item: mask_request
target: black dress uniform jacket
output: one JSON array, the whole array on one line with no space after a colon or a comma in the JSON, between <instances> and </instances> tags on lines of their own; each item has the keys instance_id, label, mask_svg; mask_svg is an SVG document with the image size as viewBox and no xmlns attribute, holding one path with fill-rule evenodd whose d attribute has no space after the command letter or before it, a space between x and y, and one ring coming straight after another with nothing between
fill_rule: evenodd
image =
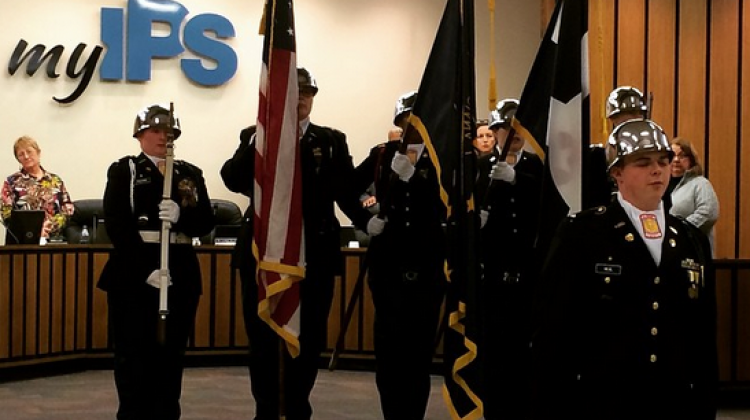
<instances>
[{"instance_id":1,"label":"black dress uniform jacket","mask_svg":"<svg viewBox=\"0 0 750 420\"><path fill-rule=\"evenodd\" d=\"M715 392L717 387L716 313L714 274L709 245L705 236L690 224L666 214L666 226L662 227L661 263L657 266L641 237L618 200L608 206L585 211L563 221L544 269L535 309L537 327L533 341L536 393L534 407L538 419L714 419L716 412Z\"/></svg>"},{"instance_id":2,"label":"black dress uniform jacket","mask_svg":"<svg viewBox=\"0 0 750 420\"><path fill-rule=\"evenodd\" d=\"M376 194L387 221L381 234L371 238L368 251L368 280L376 312L374 329L376 365L376 379L384 420L419 419L424 417L430 391L430 371L440 308L445 287L444 265L445 255L445 239L442 223L445 218L445 208L440 198L436 171L425 151L416 161L414 174L407 183L399 179L391 170L391 164L400 142L388 142L372 149L369 157L357 167L359 188L375 183Z\"/></svg>"},{"instance_id":3,"label":"black dress uniform jacket","mask_svg":"<svg viewBox=\"0 0 750 420\"><path fill-rule=\"evenodd\" d=\"M152 271L160 268L160 255L159 244L145 244L138 231L160 231L162 223L158 215L158 206L162 199L164 178L155 165L144 153L137 156L128 156L111 165L108 171L108 181L104 196L105 225L114 249L97 286L105 291L123 289L132 290L142 288ZM184 234L189 237L199 237L210 232L215 227L212 209L201 170L197 166L175 159L171 192L173 200L180 205L180 219L171 228L171 232ZM193 247L189 245L170 245L170 273L174 287L187 289L199 295L201 291L200 271Z\"/></svg>"},{"instance_id":4,"label":"black dress uniform jacket","mask_svg":"<svg viewBox=\"0 0 750 420\"><path fill-rule=\"evenodd\" d=\"M366 223L370 214L360 206L357 193L353 187L354 169L344 133L331 128L319 126L311 123L300 141L302 181L302 211L304 226L306 273L301 283L300 307L301 312L300 343L300 355L294 359L285 356L285 386L286 418L290 420L309 419L312 413L309 396L316 379L320 355L326 344L327 322L333 297L334 277L342 271L343 263L340 242L340 225L335 213L334 202L351 219L358 224ZM257 127L251 126L241 131L239 146L232 158L226 161L221 170L222 179L229 190L251 197L251 204L246 211L232 261L233 266L239 268L243 287L243 309L246 329L250 340L250 371L252 392L256 402L256 420L278 419L279 396L278 375L278 337L257 315L257 286L255 280L255 262L252 252L252 242L254 211L252 206L253 194L255 147L254 136Z\"/></svg>"},{"instance_id":5,"label":"black dress uniform jacket","mask_svg":"<svg viewBox=\"0 0 750 420\"><path fill-rule=\"evenodd\" d=\"M107 292L109 318L115 354L115 379L119 399L118 420L177 420L180 416L180 401L184 354L189 335L192 330L201 288L201 276L197 257L191 243L169 245L169 271L172 284L168 290L168 309L166 341L163 345L157 343L157 324L159 304L159 290L145 283L148 276L161 265L160 243L145 243L138 231L160 231L162 223L158 215L163 192L164 178L152 161L145 155L124 157L110 166L103 202L107 232L114 247L97 285ZM185 161L174 161L171 197L180 207L180 217L170 231L188 237L198 237L209 233L214 225L212 209L201 170Z\"/></svg>"},{"instance_id":6,"label":"black dress uniform jacket","mask_svg":"<svg viewBox=\"0 0 750 420\"><path fill-rule=\"evenodd\" d=\"M521 420L529 416L530 386L529 368L531 356L529 344L531 339L531 309L533 292L538 274L534 245L538 224L543 165L540 158L535 154L523 151L514 168L516 175L515 182L490 181L489 172L498 159L495 155L482 156L478 161L479 177L477 185L478 197L483 197L489 215L485 226L480 230L481 256L483 275L480 286L481 315L481 338L478 353L482 368L482 385L480 392L484 405L484 412L486 420L505 419Z\"/></svg>"}]
</instances>

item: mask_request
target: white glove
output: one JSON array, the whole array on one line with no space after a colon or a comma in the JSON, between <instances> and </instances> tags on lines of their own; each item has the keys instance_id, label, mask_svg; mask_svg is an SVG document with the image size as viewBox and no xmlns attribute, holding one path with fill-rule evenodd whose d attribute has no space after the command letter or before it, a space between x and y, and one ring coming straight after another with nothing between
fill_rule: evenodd
<instances>
[{"instance_id":1,"label":"white glove","mask_svg":"<svg viewBox=\"0 0 750 420\"><path fill-rule=\"evenodd\" d=\"M408 156L399 152L395 154L393 159L391 165L392 170L397 174L402 181L407 182L413 175L415 171L414 166Z\"/></svg>"},{"instance_id":2,"label":"white glove","mask_svg":"<svg viewBox=\"0 0 750 420\"><path fill-rule=\"evenodd\" d=\"M367 230L369 237L373 237L381 234L384 229L386 222L386 220L379 218L377 215L370 218L367 225Z\"/></svg>"},{"instance_id":3,"label":"white glove","mask_svg":"<svg viewBox=\"0 0 750 420\"><path fill-rule=\"evenodd\" d=\"M489 216L489 212L486 210L481 210L480 213L480 229L485 227L486 224Z\"/></svg>"},{"instance_id":4,"label":"white glove","mask_svg":"<svg viewBox=\"0 0 750 420\"><path fill-rule=\"evenodd\" d=\"M514 183L516 175L514 168L506 162L499 162L493 166L490 173L490 177L492 180L503 181L509 183Z\"/></svg>"},{"instance_id":5,"label":"white glove","mask_svg":"<svg viewBox=\"0 0 750 420\"><path fill-rule=\"evenodd\" d=\"M163 221L167 221L174 224L178 221L180 213L180 209L178 204L172 200L162 200L159 206L159 218Z\"/></svg>"},{"instance_id":6,"label":"white glove","mask_svg":"<svg viewBox=\"0 0 750 420\"><path fill-rule=\"evenodd\" d=\"M157 269L152 272L149 276L146 281L147 284L155 288L160 289L160 276L161 270ZM172 286L171 278L172 277L168 276L168 286Z\"/></svg>"}]
</instances>

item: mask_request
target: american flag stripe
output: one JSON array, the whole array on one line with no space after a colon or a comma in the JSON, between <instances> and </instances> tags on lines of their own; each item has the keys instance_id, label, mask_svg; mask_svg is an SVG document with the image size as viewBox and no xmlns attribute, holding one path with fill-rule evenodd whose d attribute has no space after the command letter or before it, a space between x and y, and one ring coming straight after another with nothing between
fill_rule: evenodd
<instances>
[{"instance_id":1,"label":"american flag stripe","mask_svg":"<svg viewBox=\"0 0 750 420\"><path fill-rule=\"evenodd\" d=\"M290 353L295 357L299 352L299 283L304 276L304 248L301 204L302 200L297 110L298 94L292 0L267 0L264 21L266 22L263 61L261 73L259 106L256 135L255 178L255 224L254 252L259 263L257 276L259 305L258 315L287 342Z\"/></svg>"}]
</instances>

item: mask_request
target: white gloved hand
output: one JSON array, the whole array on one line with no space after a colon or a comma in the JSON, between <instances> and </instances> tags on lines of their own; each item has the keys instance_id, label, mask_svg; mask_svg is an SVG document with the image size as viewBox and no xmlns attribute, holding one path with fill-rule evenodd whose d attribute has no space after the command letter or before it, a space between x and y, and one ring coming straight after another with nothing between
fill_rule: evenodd
<instances>
[{"instance_id":1,"label":"white gloved hand","mask_svg":"<svg viewBox=\"0 0 750 420\"><path fill-rule=\"evenodd\" d=\"M400 153L396 153L391 163L391 167L393 171L397 174L402 181L407 182L413 175L415 171L414 166L408 156L404 154Z\"/></svg>"},{"instance_id":2,"label":"white gloved hand","mask_svg":"<svg viewBox=\"0 0 750 420\"><path fill-rule=\"evenodd\" d=\"M177 223L180 214L180 210L179 206L175 201L171 200L162 200L159 206L159 218L163 221L167 221L173 224Z\"/></svg>"},{"instance_id":3,"label":"white gloved hand","mask_svg":"<svg viewBox=\"0 0 750 420\"><path fill-rule=\"evenodd\" d=\"M493 180L502 181L510 183L514 183L516 175L514 168L506 162L499 162L493 166L490 173L490 178Z\"/></svg>"},{"instance_id":4,"label":"white gloved hand","mask_svg":"<svg viewBox=\"0 0 750 420\"><path fill-rule=\"evenodd\" d=\"M155 288L159 289L160 287L160 276L161 270L157 269L152 272L149 276L146 281L147 284ZM172 286L171 278L172 277L168 276L168 286Z\"/></svg>"},{"instance_id":5,"label":"white gloved hand","mask_svg":"<svg viewBox=\"0 0 750 420\"><path fill-rule=\"evenodd\" d=\"M376 215L370 218L367 225L367 231L369 236L372 237L376 236L382 233L386 224L386 220L382 219Z\"/></svg>"},{"instance_id":6,"label":"white gloved hand","mask_svg":"<svg viewBox=\"0 0 750 420\"><path fill-rule=\"evenodd\" d=\"M489 212L486 210L481 210L480 213L480 229L485 227L486 224L489 216Z\"/></svg>"}]
</instances>

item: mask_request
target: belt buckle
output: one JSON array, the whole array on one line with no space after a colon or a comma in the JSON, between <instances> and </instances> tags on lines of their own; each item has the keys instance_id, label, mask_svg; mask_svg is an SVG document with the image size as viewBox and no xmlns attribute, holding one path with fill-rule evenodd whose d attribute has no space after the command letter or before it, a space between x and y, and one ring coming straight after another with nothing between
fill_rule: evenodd
<instances>
[{"instance_id":1,"label":"belt buckle","mask_svg":"<svg viewBox=\"0 0 750 420\"><path fill-rule=\"evenodd\" d=\"M516 284L519 283L520 279L520 274L518 273L513 273L505 272L504 274L503 272L503 277L502 281L506 283L512 284Z\"/></svg>"}]
</instances>

